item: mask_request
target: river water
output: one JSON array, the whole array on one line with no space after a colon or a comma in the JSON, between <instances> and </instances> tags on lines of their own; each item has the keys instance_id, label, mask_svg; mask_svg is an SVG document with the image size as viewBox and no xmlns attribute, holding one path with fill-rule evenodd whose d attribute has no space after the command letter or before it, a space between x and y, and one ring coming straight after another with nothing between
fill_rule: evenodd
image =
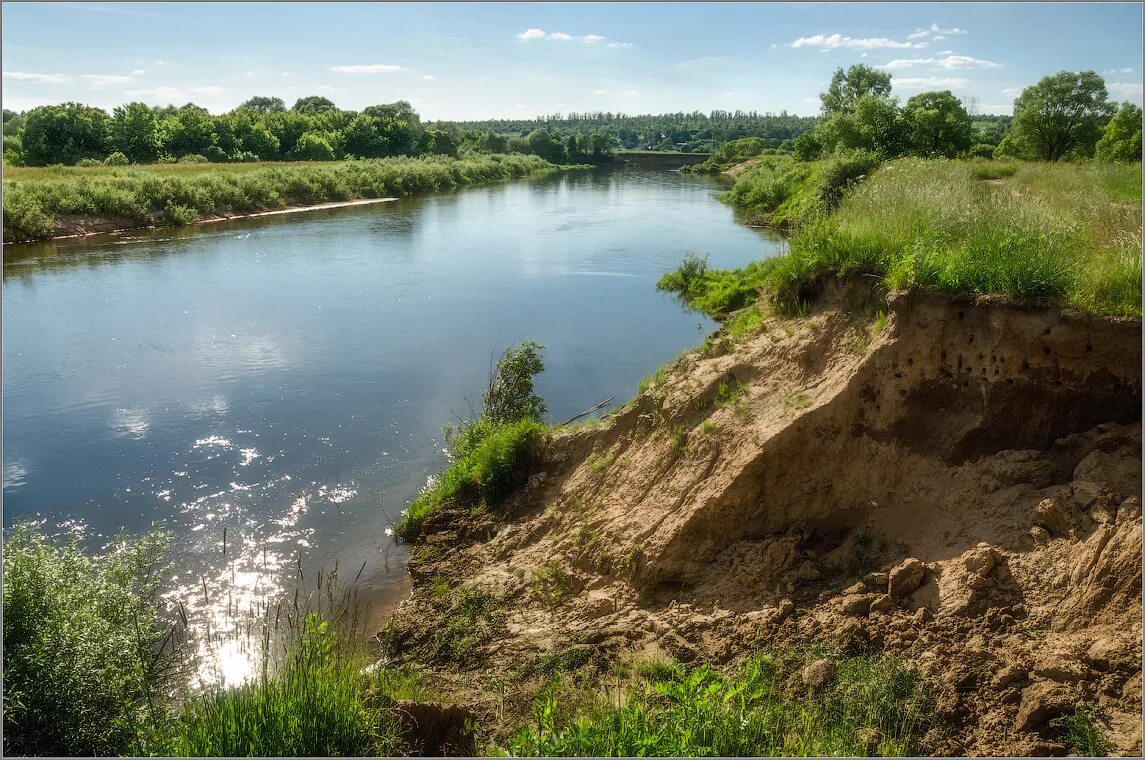
<instances>
[{"instance_id":1,"label":"river water","mask_svg":"<svg viewBox=\"0 0 1145 760\"><path fill-rule=\"evenodd\" d=\"M441 428L479 405L494 351L527 338L546 345L538 391L548 402L551 420L564 420L612 395L620 405L635 393L639 380L710 332L715 324L654 289L657 278L689 252L708 253L713 267L735 267L780 251L784 243L769 233L736 225L731 209L715 200L719 180L664 171L617 170L560 174L363 207L5 248L3 288L3 486L5 526L31 519L51 533L75 532L90 549L104 549L120 531L136 536L159 523L174 534L171 596L185 602L194 620L212 619L219 630L233 610L288 593L298 574L339 566L376 610L409 593L402 552L387 530L430 476L445 466ZM208 680L235 682L249 675L252 661L244 649L220 647L210 653Z\"/></svg>"}]
</instances>

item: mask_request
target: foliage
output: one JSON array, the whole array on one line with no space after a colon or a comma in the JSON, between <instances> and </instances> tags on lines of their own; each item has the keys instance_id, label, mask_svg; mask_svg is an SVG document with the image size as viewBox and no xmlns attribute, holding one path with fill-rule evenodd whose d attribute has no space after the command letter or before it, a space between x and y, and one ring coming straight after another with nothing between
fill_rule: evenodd
<instances>
[{"instance_id":1,"label":"foliage","mask_svg":"<svg viewBox=\"0 0 1145 760\"><path fill-rule=\"evenodd\" d=\"M904 116L908 127L911 152L918 156L952 158L969 149L973 141L970 118L960 100L947 90L940 92L925 92L910 98L904 109Z\"/></svg>"},{"instance_id":2,"label":"foliage","mask_svg":"<svg viewBox=\"0 0 1145 760\"><path fill-rule=\"evenodd\" d=\"M3 567L4 669L4 751L10 755L117 755L138 753L147 724L158 719L151 706L165 688L175 660L168 636L157 617L162 566L160 562L167 538L158 532L131 543L119 538L106 556L92 557L83 553L74 539L68 543L53 542L28 525L17 525L4 543Z\"/></svg>"},{"instance_id":3,"label":"foliage","mask_svg":"<svg viewBox=\"0 0 1145 760\"><path fill-rule=\"evenodd\" d=\"M154 111L145 104L136 102L115 108L110 125L110 145L117 151L126 155L129 160L135 163L153 163L160 155L161 142L158 119Z\"/></svg>"},{"instance_id":4,"label":"foliage","mask_svg":"<svg viewBox=\"0 0 1145 760\"><path fill-rule=\"evenodd\" d=\"M1078 752L1082 757L1106 757L1111 749L1111 745L1098 726L1098 709L1096 705L1087 705L1079 708L1072 714L1053 719L1050 723L1051 729L1055 729L1061 741Z\"/></svg>"},{"instance_id":5,"label":"foliage","mask_svg":"<svg viewBox=\"0 0 1145 760\"><path fill-rule=\"evenodd\" d=\"M1076 156L1091 156L1102 129L1114 112L1116 106L1109 102L1104 80L1093 71L1063 72L1043 78L1038 84L1025 88L1015 101L1013 128L1002 145L1006 146L1005 153L1015 156L1057 161Z\"/></svg>"},{"instance_id":6,"label":"foliage","mask_svg":"<svg viewBox=\"0 0 1145 760\"><path fill-rule=\"evenodd\" d=\"M107 166L127 166L130 162L129 158L124 153L116 151L107 156L107 157L101 164Z\"/></svg>"},{"instance_id":7,"label":"foliage","mask_svg":"<svg viewBox=\"0 0 1145 760\"><path fill-rule=\"evenodd\" d=\"M472 156L466 159L430 158L394 158L366 161L302 165L174 164L144 169L83 169L18 169L7 172L3 188L5 240L23 241L51 237L53 220L67 214L120 217L143 221L164 211L170 202L194 211L200 216L225 212L248 212L354 198L396 197L479 182L505 179L553 169L552 165L532 156Z\"/></svg>"},{"instance_id":8,"label":"foliage","mask_svg":"<svg viewBox=\"0 0 1145 760\"><path fill-rule=\"evenodd\" d=\"M847 69L837 68L826 91L820 94L822 109L825 115L840 113L848 114L854 111L857 104L863 97L873 97L877 99L889 98L891 91L891 75L863 64L856 64Z\"/></svg>"},{"instance_id":9,"label":"foliage","mask_svg":"<svg viewBox=\"0 0 1145 760\"><path fill-rule=\"evenodd\" d=\"M544 402L534 391L534 377L543 371L542 346L532 341L525 341L517 346L507 347L491 373L481 414L453 429L445 429L453 463L411 503L397 529L399 537L410 540L417 536L425 519L441 504L453 500L491 504L503 497L517 482L529 453L547 429L540 420L547 411Z\"/></svg>"},{"instance_id":10,"label":"foliage","mask_svg":"<svg viewBox=\"0 0 1145 760\"><path fill-rule=\"evenodd\" d=\"M176 756L382 756L393 754L396 747L396 722L392 714L366 695L371 677L362 673L367 659L338 638L330 620L313 610L302 617L290 643L285 664L273 675L264 670L259 678L246 684L192 699L181 715L167 753Z\"/></svg>"},{"instance_id":11,"label":"foliage","mask_svg":"<svg viewBox=\"0 0 1145 760\"><path fill-rule=\"evenodd\" d=\"M871 754L906 756L922 753L921 736L933 725L929 695L914 672L896 660L879 656L838 659L836 683L824 691L811 691L799 681L799 669L810 657L788 653L759 655L734 672L721 673L706 665L689 668L671 664L640 668L639 677L620 693L587 693L572 690L559 676L536 700L533 713L535 726L521 729L510 741L511 754L523 756L694 756L864 756Z\"/></svg>"},{"instance_id":12,"label":"foliage","mask_svg":"<svg viewBox=\"0 0 1145 760\"><path fill-rule=\"evenodd\" d=\"M1125 162L1140 161L1142 157L1142 109L1126 101L1109 122L1095 147L1095 158L1102 161L1121 161Z\"/></svg>"},{"instance_id":13,"label":"foliage","mask_svg":"<svg viewBox=\"0 0 1145 760\"><path fill-rule=\"evenodd\" d=\"M706 268L706 258L702 269L696 266L697 259L693 253L688 256L677 270L665 274L657 284L658 289L676 292L693 308L715 318L722 318L755 302L762 294L775 260L763 260L749 263L746 267L736 270L710 270Z\"/></svg>"},{"instance_id":14,"label":"foliage","mask_svg":"<svg viewBox=\"0 0 1145 760\"><path fill-rule=\"evenodd\" d=\"M58 106L44 106L33 109L26 114L21 137L24 162L32 166L44 166L55 163L72 164L83 158L103 159L109 152L109 120L107 114L101 110L76 103L66 103Z\"/></svg>"}]
</instances>

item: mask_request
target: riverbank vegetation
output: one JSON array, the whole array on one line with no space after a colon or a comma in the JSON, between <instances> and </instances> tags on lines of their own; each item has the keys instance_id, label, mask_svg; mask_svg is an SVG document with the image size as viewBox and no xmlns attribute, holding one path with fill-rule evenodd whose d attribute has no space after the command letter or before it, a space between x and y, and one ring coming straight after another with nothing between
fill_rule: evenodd
<instances>
[{"instance_id":1,"label":"riverbank vegetation","mask_svg":"<svg viewBox=\"0 0 1145 760\"><path fill-rule=\"evenodd\" d=\"M557 169L555 165L532 155L475 155L461 159L441 156L318 163L214 165L195 164L142 167L126 167L18 169L4 180L4 242L52 238L58 219L69 216L121 219L129 223L171 226L194 223L201 216L255 212L330 201L403 196L424 192L443 190L474 183L514 178Z\"/></svg>"},{"instance_id":2,"label":"riverbank vegetation","mask_svg":"<svg viewBox=\"0 0 1145 760\"><path fill-rule=\"evenodd\" d=\"M764 293L781 309L796 309L827 277L854 275L878 276L888 289L925 288L947 293L1002 297L1113 316L1141 316L1141 110L1126 103L1116 113L1097 74L1063 72L1026 89L1017 101L1013 127L990 151L975 150L972 122L961 103L948 92L919 94L901 109L889 98L891 75L861 65L837 71L822 99L825 114L820 126L797 139L793 155L762 155L737 174L735 186L722 197L754 221L789 231L789 252L766 265L757 264L736 272L698 271L695 258L661 280L660 287L681 293L693 307L721 318ZM1065 128L1053 113L1067 112ZM1001 159L975 158L979 153L1006 157Z\"/></svg>"}]
</instances>

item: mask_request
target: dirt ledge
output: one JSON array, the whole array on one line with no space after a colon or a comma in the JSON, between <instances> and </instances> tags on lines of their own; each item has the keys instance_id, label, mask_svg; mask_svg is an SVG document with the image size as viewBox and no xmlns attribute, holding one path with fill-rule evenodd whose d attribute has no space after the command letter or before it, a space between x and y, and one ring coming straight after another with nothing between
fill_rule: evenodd
<instances>
[{"instance_id":1,"label":"dirt ledge","mask_svg":"<svg viewBox=\"0 0 1145 760\"><path fill-rule=\"evenodd\" d=\"M960 731L930 749L937 754L1027 755L1064 753L1045 728L1053 717L1082 703L1098 704L1115 753L1141 753L1141 322L918 293L882 296L865 285L829 287L805 319L768 319L761 333L737 344L721 336L678 362L669 375L598 426L556 433L537 456L526 485L493 511L445 510L428 522L426 540L410 553L416 592L397 612L387 637L397 650L427 666L441 691L459 695L494 724L505 709L493 710L482 684L554 652L588 646L608 657L637 658L660 652L688 661L735 663L764 646L823 642L842 651L857 647L895 653L914 662L939 693L939 712ZM430 580L439 576L502 601L502 612L469 664L435 665L426 648L450 614ZM888 314L886 329L876 333L869 316L880 307Z\"/></svg>"}]
</instances>

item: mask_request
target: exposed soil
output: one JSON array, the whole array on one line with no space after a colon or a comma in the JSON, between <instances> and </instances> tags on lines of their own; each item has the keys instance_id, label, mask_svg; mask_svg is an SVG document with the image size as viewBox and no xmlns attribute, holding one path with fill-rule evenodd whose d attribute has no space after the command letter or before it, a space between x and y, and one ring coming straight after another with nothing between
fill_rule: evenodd
<instances>
[{"instance_id":1,"label":"exposed soil","mask_svg":"<svg viewBox=\"0 0 1145 760\"><path fill-rule=\"evenodd\" d=\"M505 599L504 621L470 664L428 665L434 689L459 697L496 729L506 710L487 688L497 674L519 674L547 653L587 647L605 657L644 657L660 651L685 661L733 664L764 647L825 643L841 651L867 649L897 654L915 664L938 692L938 715L958 729L927 744L933 754L1004 755L1064 754L1048 723L1082 704L1096 704L1115 753L1141 754L1142 536L1141 507L1141 323L922 294L882 296L864 284L828 288L806 318L766 321L763 333L738 343L723 338L682 358L669 374L600 425L558 433L546 444L517 493L493 510L445 509L427 521L425 541L410 552L415 592L397 611L389 637L422 663L448 606L428 581L437 575ZM508 695L509 713L527 707L528 683ZM886 328L876 333L869 317L876 308L888 311Z\"/></svg>"},{"instance_id":2,"label":"exposed soil","mask_svg":"<svg viewBox=\"0 0 1145 760\"><path fill-rule=\"evenodd\" d=\"M125 217L96 217L81 215L61 215L54 220L54 233L51 239L65 239L132 230L151 229L164 226L160 222L161 212L153 212L147 221L142 223L137 220ZM227 213L215 215L201 215L195 224L204 224L232 220L306 212L395 201L398 198L374 198L294 206L282 209L242 214L234 213ZM5 244L11 242L6 228L5 230Z\"/></svg>"}]
</instances>

